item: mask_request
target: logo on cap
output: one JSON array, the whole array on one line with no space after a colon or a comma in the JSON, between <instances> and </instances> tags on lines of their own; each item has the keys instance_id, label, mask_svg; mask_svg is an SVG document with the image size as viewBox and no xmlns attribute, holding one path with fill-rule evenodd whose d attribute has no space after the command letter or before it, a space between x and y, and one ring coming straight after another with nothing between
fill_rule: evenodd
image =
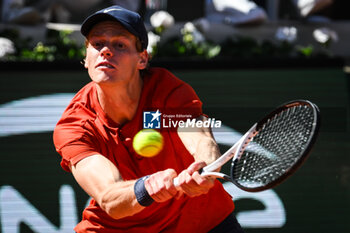
<instances>
[{"instance_id":1,"label":"logo on cap","mask_svg":"<svg viewBox=\"0 0 350 233\"><path fill-rule=\"evenodd\" d=\"M123 9L115 8L113 9L107 9L103 11L103 13L107 13L113 11L119 11Z\"/></svg>"}]
</instances>

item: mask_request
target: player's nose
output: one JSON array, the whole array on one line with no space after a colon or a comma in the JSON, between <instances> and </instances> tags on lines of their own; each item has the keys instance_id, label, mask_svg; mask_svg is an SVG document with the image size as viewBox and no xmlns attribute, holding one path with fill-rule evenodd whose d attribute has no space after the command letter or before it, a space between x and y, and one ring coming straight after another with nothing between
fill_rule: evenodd
<instances>
[{"instance_id":1,"label":"player's nose","mask_svg":"<svg viewBox=\"0 0 350 233\"><path fill-rule=\"evenodd\" d=\"M102 51L100 51L103 56L107 56L108 57L113 56L113 52L112 51L109 47L110 46L106 45L100 50Z\"/></svg>"}]
</instances>

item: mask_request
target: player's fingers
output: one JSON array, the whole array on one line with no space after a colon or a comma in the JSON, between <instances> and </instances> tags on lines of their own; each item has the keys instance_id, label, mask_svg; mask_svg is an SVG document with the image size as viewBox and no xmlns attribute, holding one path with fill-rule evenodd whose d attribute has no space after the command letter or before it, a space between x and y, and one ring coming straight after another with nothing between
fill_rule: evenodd
<instances>
[{"instance_id":1,"label":"player's fingers","mask_svg":"<svg viewBox=\"0 0 350 233\"><path fill-rule=\"evenodd\" d=\"M150 196L151 198L157 202L159 202L159 198L156 195L157 191L156 190L157 188L154 183L152 176L151 176L145 180L144 183L146 190Z\"/></svg>"},{"instance_id":2,"label":"player's fingers","mask_svg":"<svg viewBox=\"0 0 350 233\"><path fill-rule=\"evenodd\" d=\"M176 196L178 192L178 191L174 185L173 181L177 174L174 169L168 169L164 171L167 172L167 175L163 181L164 186L165 184L165 189L169 192L171 196Z\"/></svg>"},{"instance_id":3,"label":"player's fingers","mask_svg":"<svg viewBox=\"0 0 350 233\"><path fill-rule=\"evenodd\" d=\"M193 178L190 174L186 173L185 172L184 179L185 179L181 187L186 194L187 195L191 197L194 197L202 194L206 192L206 188L200 186ZM197 173L199 176L198 172Z\"/></svg>"},{"instance_id":4,"label":"player's fingers","mask_svg":"<svg viewBox=\"0 0 350 233\"><path fill-rule=\"evenodd\" d=\"M179 183L181 187L185 194L191 197L193 197L208 193L208 192L214 185L214 180L201 176L198 171L196 171L192 174L189 173L188 170L184 170L179 176ZM204 163L197 163L197 165L201 165L200 166L204 165ZM193 169L196 166L192 166Z\"/></svg>"},{"instance_id":5,"label":"player's fingers","mask_svg":"<svg viewBox=\"0 0 350 233\"><path fill-rule=\"evenodd\" d=\"M146 180L145 185L147 184L146 188L149 193L150 196L157 202L164 202L177 195L178 190L174 187L173 182L173 178L177 176L176 172L172 169L167 169L167 170L159 172L153 174Z\"/></svg>"},{"instance_id":6,"label":"player's fingers","mask_svg":"<svg viewBox=\"0 0 350 233\"><path fill-rule=\"evenodd\" d=\"M214 185L215 180L213 179L201 176L198 172L195 172L192 176L193 180L202 188L201 190L206 193L211 189Z\"/></svg>"},{"instance_id":7,"label":"player's fingers","mask_svg":"<svg viewBox=\"0 0 350 233\"><path fill-rule=\"evenodd\" d=\"M184 193L188 195L190 195L190 190L189 185L188 183L191 178L191 175L187 172L189 171L185 170L181 172L178 177L178 182L179 186Z\"/></svg>"},{"instance_id":8,"label":"player's fingers","mask_svg":"<svg viewBox=\"0 0 350 233\"><path fill-rule=\"evenodd\" d=\"M168 199L169 199L168 195L165 194L164 191L159 191L159 189L156 185L155 187L153 186L150 192L149 193L149 194L154 201L159 202L163 202L167 200Z\"/></svg>"},{"instance_id":9,"label":"player's fingers","mask_svg":"<svg viewBox=\"0 0 350 233\"><path fill-rule=\"evenodd\" d=\"M189 186L185 185L182 188L183 191L187 196L191 197L195 197L205 193L202 189L201 191L202 188L193 188L193 186Z\"/></svg>"},{"instance_id":10,"label":"player's fingers","mask_svg":"<svg viewBox=\"0 0 350 233\"><path fill-rule=\"evenodd\" d=\"M174 186L173 181L173 179L169 180L168 180L163 184L165 185L165 189L172 197L177 195L178 191L178 189Z\"/></svg>"},{"instance_id":11,"label":"player's fingers","mask_svg":"<svg viewBox=\"0 0 350 233\"><path fill-rule=\"evenodd\" d=\"M166 178L162 180L157 180L157 196L163 201L165 201L177 195L178 190L177 190L173 184L171 176Z\"/></svg>"},{"instance_id":12,"label":"player's fingers","mask_svg":"<svg viewBox=\"0 0 350 233\"><path fill-rule=\"evenodd\" d=\"M202 178L196 169L199 169L206 165L205 162L193 162L186 170L182 171L178 177L178 183L181 188L186 195L192 197L194 197L202 194L207 193L210 188L210 185L205 182L207 182L203 176ZM196 177L196 179L193 178Z\"/></svg>"},{"instance_id":13,"label":"player's fingers","mask_svg":"<svg viewBox=\"0 0 350 233\"><path fill-rule=\"evenodd\" d=\"M194 162L186 169L191 176L194 172L195 172L199 170L205 166L206 166L206 163L203 161L196 161Z\"/></svg>"},{"instance_id":14,"label":"player's fingers","mask_svg":"<svg viewBox=\"0 0 350 233\"><path fill-rule=\"evenodd\" d=\"M155 195L151 196L156 202L164 202L168 200L173 197L170 193L166 191L161 191L163 192L157 192Z\"/></svg>"}]
</instances>

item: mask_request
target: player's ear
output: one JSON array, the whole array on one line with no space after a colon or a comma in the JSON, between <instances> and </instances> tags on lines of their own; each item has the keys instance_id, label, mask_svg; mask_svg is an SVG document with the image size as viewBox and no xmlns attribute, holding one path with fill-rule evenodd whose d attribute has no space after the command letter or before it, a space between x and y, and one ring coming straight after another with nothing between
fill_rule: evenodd
<instances>
[{"instance_id":1,"label":"player's ear","mask_svg":"<svg viewBox=\"0 0 350 233\"><path fill-rule=\"evenodd\" d=\"M88 67L86 63L87 49L89 45L89 42L87 38L85 41L85 48L83 56L84 55L85 56L83 60L82 61L83 66L84 64L84 68L86 68L87 70Z\"/></svg>"},{"instance_id":2,"label":"player's ear","mask_svg":"<svg viewBox=\"0 0 350 233\"><path fill-rule=\"evenodd\" d=\"M79 62L85 67L83 68L87 68L86 61L85 57L84 59L83 59Z\"/></svg>"},{"instance_id":3,"label":"player's ear","mask_svg":"<svg viewBox=\"0 0 350 233\"><path fill-rule=\"evenodd\" d=\"M84 60L84 66L87 70L88 68L88 66L86 62L86 57Z\"/></svg>"},{"instance_id":4,"label":"player's ear","mask_svg":"<svg viewBox=\"0 0 350 233\"><path fill-rule=\"evenodd\" d=\"M138 68L141 70L146 68L148 64L149 56L148 52L147 51L147 50L142 51L144 52L139 53L139 59Z\"/></svg>"}]
</instances>

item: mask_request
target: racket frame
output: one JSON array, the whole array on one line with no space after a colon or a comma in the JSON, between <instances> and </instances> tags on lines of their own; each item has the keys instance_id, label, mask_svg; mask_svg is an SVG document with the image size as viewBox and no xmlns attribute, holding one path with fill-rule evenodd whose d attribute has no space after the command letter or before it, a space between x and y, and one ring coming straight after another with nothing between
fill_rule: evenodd
<instances>
[{"instance_id":1,"label":"racket frame","mask_svg":"<svg viewBox=\"0 0 350 233\"><path fill-rule=\"evenodd\" d=\"M199 171L202 176L214 178L218 178L229 181L233 183L242 190L250 192L257 192L265 190L270 189L281 183L295 172L306 160L316 140L317 136L319 132L320 122L320 115L319 111L318 106L307 100L294 100L281 105L267 115L251 127L236 143L221 156L216 160L210 164L206 166ZM233 172L232 171L236 163L240 158L249 142L257 135L259 131L264 125L267 121L280 112L290 108L299 105L306 105L310 106L313 110L314 120L312 130L314 132L312 137L308 139L307 147L303 151L298 161L294 164L285 172L282 175L272 182L264 186L254 187L254 188L243 186L239 183L236 180L233 176ZM231 168L231 172L230 176L220 172L217 172L222 166L230 160L232 158ZM178 180L177 176L173 181L175 187L179 187Z\"/></svg>"},{"instance_id":2,"label":"racket frame","mask_svg":"<svg viewBox=\"0 0 350 233\"><path fill-rule=\"evenodd\" d=\"M217 159L213 162L199 170L199 172L202 176L210 178L218 178L229 181L233 182L230 176L226 174L216 171L219 170L226 163L231 159L233 160L233 161L237 159L239 155L243 152L245 147L256 133L256 128L257 124L255 123L235 144L222 155ZM179 186L178 181L178 177L176 177L173 181L174 186L177 187Z\"/></svg>"},{"instance_id":3,"label":"racket frame","mask_svg":"<svg viewBox=\"0 0 350 233\"><path fill-rule=\"evenodd\" d=\"M227 162L231 159L234 161L240 157L246 146L256 134L256 128L257 124L255 123L236 143L221 156L216 160L203 168L200 174L203 176L211 177L216 178L220 178L226 180L231 181L231 177L223 173L217 172L214 171L220 170L221 167Z\"/></svg>"},{"instance_id":4,"label":"racket frame","mask_svg":"<svg viewBox=\"0 0 350 233\"><path fill-rule=\"evenodd\" d=\"M283 104L278 107L256 123L256 129L257 133L264 125L267 121L277 114L285 110L295 106L305 105L309 106L313 110L314 120L312 124L312 128L313 134L308 140L307 146L305 147L296 163L294 164L278 178L264 186L256 187L253 188L249 187L243 186L239 183L238 183L233 175L233 169L235 165L236 160L232 161L231 170L231 177L230 181L234 183L237 187L245 191L250 192L258 192L270 189L285 181L289 177L296 172L304 162L305 162L309 155L313 146L316 141L317 136L319 132L320 122L321 121L320 116L319 109L316 105L311 102L307 100L295 100Z\"/></svg>"}]
</instances>

